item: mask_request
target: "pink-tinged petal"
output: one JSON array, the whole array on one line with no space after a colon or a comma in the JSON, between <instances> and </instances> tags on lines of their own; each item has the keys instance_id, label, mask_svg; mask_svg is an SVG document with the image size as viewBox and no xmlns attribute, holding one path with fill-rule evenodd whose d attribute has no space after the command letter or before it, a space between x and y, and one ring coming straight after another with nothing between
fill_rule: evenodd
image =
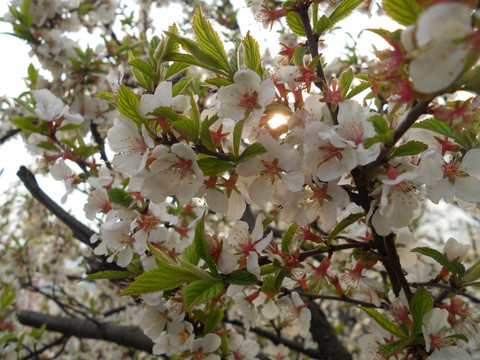
<instances>
[{"instance_id":1,"label":"pink-tinged petal","mask_svg":"<svg viewBox=\"0 0 480 360\"><path fill-rule=\"evenodd\" d=\"M267 234L264 239L263 239L255 245L255 249L260 252L264 250L271 242L273 237L273 233L271 232Z\"/></svg>"},{"instance_id":2,"label":"pink-tinged petal","mask_svg":"<svg viewBox=\"0 0 480 360\"><path fill-rule=\"evenodd\" d=\"M193 149L184 143L178 143L171 146L171 152L182 158L189 160L195 160L196 162L197 157L196 153L192 150Z\"/></svg>"},{"instance_id":3,"label":"pink-tinged petal","mask_svg":"<svg viewBox=\"0 0 480 360\"><path fill-rule=\"evenodd\" d=\"M240 70L235 73L234 78L235 85L240 86L244 92L252 92L257 90L260 84L261 80L260 76L252 70L247 69L245 70Z\"/></svg>"},{"instance_id":4,"label":"pink-tinged petal","mask_svg":"<svg viewBox=\"0 0 480 360\"><path fill-rule=\"evenodd\" d=\"M238 261L239 257L238 255L230 254L230 253L226 251L222 251L219 258L218 262L218 266L221 273L224 274L229 274L236 268Z\"/></svg>"},{"instance_id":5,"label":"pink-tinged petal","mask_svg":"<svg viewBox=\"0 0 480 360\"><path fill-rule=\"evenodd\" d=\"M259 176L252 183L249 188L249 195L252 201L258 204L264 204L271 200L275 192L275 184L272 183L269 177Z\"/></svg>"}]
</instances>

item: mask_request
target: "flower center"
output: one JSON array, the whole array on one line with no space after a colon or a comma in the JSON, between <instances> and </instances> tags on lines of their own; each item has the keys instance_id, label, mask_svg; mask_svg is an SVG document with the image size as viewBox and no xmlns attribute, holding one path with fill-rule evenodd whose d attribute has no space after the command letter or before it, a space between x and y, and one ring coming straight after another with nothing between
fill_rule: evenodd
<instances>
[{"instance_id":1,"label":"flower center","mask_svg":"<svg viewBox=\"0 0 480 360\"><path fill-rule=\"evenodd\" d=\"M261 174L270 176L273 181L276 176L279 176L279 174L282 170L278 165L278 159L274 159L271 163L265 162L267 161L262 160L262 164L264 165L264 169Z\"/></svg>"},{"instance_id":2,"label":"flower center","mask_svg":"<svg viewBox=\"0 0 480 360\"><path fill-rule=\"evenodd\" d=\"M239 106L246 108L248 110L252 110L256 109L260 107L257 100L258 95L254 92L255 93L246 93L239 103Z\"/></svg>"},{"instance_id":3,"label":"flower center","mask_svg":"<svg viewBox=\"0 0 480 360\"><path fill-rule=\"evenodd\" d=\"M178 157L178 160L175 166L180 171L182 176L192 173L193 164L192 160L185 159L180 157Z\"/></svg>"}]
</instances>

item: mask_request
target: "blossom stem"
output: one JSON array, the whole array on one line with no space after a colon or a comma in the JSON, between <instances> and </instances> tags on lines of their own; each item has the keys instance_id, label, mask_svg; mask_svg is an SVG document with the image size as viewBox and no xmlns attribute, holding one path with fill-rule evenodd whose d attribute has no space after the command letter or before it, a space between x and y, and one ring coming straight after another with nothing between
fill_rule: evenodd
<instances>
[{"instance_id":1,"label":"blossom stem","mask_svg":"<svg viewBox=\"0 0 480 360\"><path fill-rule=\"evenodd\" d=\"M300 7L297 11L301 19L303 26L307 39L307 41L312 58L313 59L319 55L318 48L318 35L314 34L310 23L310 19L308 13L308 9L310 5ZM316 65L317 77L322 80L314 82L314 83L322 92L324 95L328 85L325 74L322 67L322 62L323 61L319 60ZM334 125L338 125L338 121L337 117L338 113L338 109L333 111L330 103L326 103L330 112Z\"/></svg>"}]
</instances>

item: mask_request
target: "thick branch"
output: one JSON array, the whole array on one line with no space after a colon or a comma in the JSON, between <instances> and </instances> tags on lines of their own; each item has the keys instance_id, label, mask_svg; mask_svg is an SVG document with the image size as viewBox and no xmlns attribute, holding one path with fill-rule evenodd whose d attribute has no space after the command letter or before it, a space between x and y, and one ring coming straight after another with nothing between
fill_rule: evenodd
<instances>
[{"instance_id":1,"label":"thick branch","mask_svg":"<svg viewBox=\"0 0 480 360\"><path fill-rule=\"evenodd\" d=\"M22 131L19 129L13 129L8 131L7 131L5 135L0 138L0 145L1 145L20 132Z\"/></svg>"},{"instance_id":2,"label":"thick branch","mask_svg":"<svg viewBox=\"0 0 480 360\"><path fill-rule=\"evenodd\" d=\"M311 301L308 306L312 316L310 330L313 339L318 345L319 356L318 359L325 360L349 360L353 358L347 351L343 345L339 340L335 331L329 323L325 315L317 303Z\"/></svg>"},{"instance_id":3,"label":"thick branch","mask_svg":"<svg viewBox=\"0 0 480 360\"><path fill-rule=\"evenodd\" d=\"M60 317L38 312L23 310L17 313L17 317L20 323L24 325L39 328L45 323L47 330L61 333L67 336L74 336L79 338L98 339L116 343L116 344L137 349L145 352L152 353L153 343L151 339L144 335L140 328L131 326L122 326L107 322L105 323L97 323L92 321L75 318Z\"/></svg>"},{"instance_id":4,"label":"thick branch","mask_svg":"<svg viewBox=\"0 0 480 360\"><path fill-rule=\"evenodd\" d=\"M52 200L49 196L45 194L39 186L34 176L25 166L21 166L17 173L17 175L21 180L32 196L37 200L63 222L66 226L72 230L73 236L89 247L93 249L98 245L90 242L91 236L95 234L95 232L69 214L65 210Z\"/></svg>"}]
</instances>

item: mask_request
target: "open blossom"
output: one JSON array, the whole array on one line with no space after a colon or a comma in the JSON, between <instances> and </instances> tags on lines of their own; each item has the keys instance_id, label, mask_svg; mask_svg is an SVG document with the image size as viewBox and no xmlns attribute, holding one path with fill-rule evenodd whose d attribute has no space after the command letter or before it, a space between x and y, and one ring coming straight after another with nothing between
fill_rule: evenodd
<instances>
[{"instance_id":1,"label":"open blossom","mask_svg":"<svg viewBox=\"0 0 480 360\"><path fill-rule=\"evenodd\" d=\"M170 147L163 145L157 146L151 155L155 159L150 166L150 175L144 181L141 189L142 195L150 199L156 203L161 203L168 196L176 196L181 203L188 204L199 189L203 182L204 176L197 163L197 155L189 146L184 143L177 143Z\"/></svg>"},{"instance_id":2,"label":"open blossom","mask_svg":"<svg viewBox=\"0 0 480 360\"><path fill-rule=\"evenodd\" d=\"M471 7L458 2L442 2L432 6L420 14L416 26L409 27L402 32L402 41L411 59L409 71L414 89L422 93L433 93L445 89L454 82L462 72L468 56L472 48L469 44L461 40L472 32L471 21Z\"/></svg>"},{"instance_id":3,"label":"open blossom","mask_svg":"<svg viewBox=\"0 0 480 360\"><path fill-rule=\"evenodd\" d=\"M33 90L32 95L36 102L35 113L39 118L48 122L62 120L62 125L71 124L81 124L84 120L82 116L78 114L70 114L69 110L69 106L64 104L62 100L57 97L48 89L41 89L39 90Z\"/></svg>"},{"instance_id":4,"label":"open blossom","mask_svg":"<svg viewBox=\"0 0 480 360\"><path fill-rule=\"evenodd\" d=\"M252 123L258 121L263 114L266 106L274 100L275 91L273 81L269 79L262 81L259 75L252 70L247 69L237 71L234 76L234 84L227 86L221 87L218 92L218 100L220 104L220 109L219 116L223 118L230 118L233 120L243 120L248 112L249 114L247 122Z\"/></svg>"},{"instance_id":5,"label":"open blossom","mask_svg":"<svg viewBox=\"0 0 480 360\"><path fill-rule=\"evenodd\" d=\"M267 152L261 155L248 160L237 167L236 172L241 176L255 176L249 187L249 194L251 199L258 204L264 204L276 197L275 201L286 202L281 200L286 196L286 191L296 192L301 190L304 182L304 176L301 167L301 157L297 150L291 145L286 143L280 144L269 135L262 135L257 139L265 148Z\"/></svg>"},{"instance_id":6,"label":"open blossom","mask_svg":"<svg viewBox=\"0 0 480 360\"><path fill-rule=\"evenodd\" d=\"M137 125L130 119L123 115L114 120L114 126L108 130L107 136L109 144L112 150L116 152L112 162L114 166L120 170L129 174L136 174L143 170L147 162L149 152L155 145L143 124L142 127L142 133L138 133Z\"/></svg>"},{"instance_id":7,"label":"open blossom","mask_svg":"<svg viewBox=\"0 0 480 360\"><path fill-rule=\"evenodd\" d=\"M449 238L447 242L444 247L443 252L449 261L462 261L464 256L465 256L469 248L469 245L463 245L458 243L458 241L453 238Z\"/></svg>"}]
</instances>

